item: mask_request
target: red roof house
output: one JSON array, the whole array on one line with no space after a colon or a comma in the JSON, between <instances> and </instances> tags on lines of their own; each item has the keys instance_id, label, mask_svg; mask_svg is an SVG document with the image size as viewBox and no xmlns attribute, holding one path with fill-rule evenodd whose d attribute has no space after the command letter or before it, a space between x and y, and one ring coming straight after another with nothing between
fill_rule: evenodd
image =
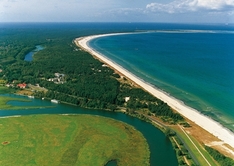
<instances>
[{"instance_id":1,"label":"red roof house","mask_svg":"<svg viewBox=\"0 0 234 166\"><path fill-rule=\"evenodd\" d=\"M27 84L23 83L21 84L17 84L17 88L18 87L23 89L26 88Z\"/></svg>"}]
</instances>

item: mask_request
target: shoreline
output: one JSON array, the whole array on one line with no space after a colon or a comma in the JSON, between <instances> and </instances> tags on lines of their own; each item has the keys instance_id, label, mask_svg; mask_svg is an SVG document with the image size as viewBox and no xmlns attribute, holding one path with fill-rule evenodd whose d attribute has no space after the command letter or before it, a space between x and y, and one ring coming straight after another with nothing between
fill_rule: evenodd
<instances>
[{"instance_id":1,"label":"shoreline","mask_svg":"<svg viewBox=\"0 0 234 166\"><path fill-rule=\"evenodd\" d=\"M108 34L96 35L84 37L76 38L74 41L75 44L80 47L87 52L88 52L96 58L108 65L111 68L117 71L126 77L154 96L168 104L171 108L175 110L182 115L195 123L213 135L220 139L220 140L234 148L234 133L233 133L219 123L207 116L202 114L198 111L186 105L181 101L166 93L141 79L130 72L110 59L106 57L100 53L97 52L93 49L88 46L88 42L93 39L101 37L117 35L132 34L130 33L115 33L111 34Z\"/></svg>"}]
</instances>

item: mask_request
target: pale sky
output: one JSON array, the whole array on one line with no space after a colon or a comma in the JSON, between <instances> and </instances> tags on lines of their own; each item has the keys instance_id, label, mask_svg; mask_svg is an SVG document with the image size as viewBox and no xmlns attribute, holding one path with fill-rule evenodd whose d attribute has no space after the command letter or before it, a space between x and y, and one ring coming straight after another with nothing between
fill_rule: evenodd
<instances>
[{"instance_id":1,"label":"pale sky","mask_svg":"<svg viewBox=\"0 0 234 166\"><path fill-rule=\"evenodd\" d=\"M234 23L234 0L82 0L10 0L0 0L0 22L156 22L191 23Z\"/></svg>"}]
</instances>

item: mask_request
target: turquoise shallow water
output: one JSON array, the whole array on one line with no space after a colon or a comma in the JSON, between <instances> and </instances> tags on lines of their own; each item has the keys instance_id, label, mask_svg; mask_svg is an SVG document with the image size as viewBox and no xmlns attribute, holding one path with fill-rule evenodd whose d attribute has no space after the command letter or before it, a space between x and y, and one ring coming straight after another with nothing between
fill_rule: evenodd
<instances>
[{"instance_id":1,"label":"turquoise shallow water","mask_svg":"<svg viewBox=\"0 0 234 166\"><path fill-rule=\"evenodd\" d=\"M153 31L145 33L138 33L104 37L95 39L90 42L90 46L122 66L144 80L163 90L173 96L181 100L186 104L214 118L230 128L232 128L234 123L234 73L233 75L234 67L234 31L228 31L220 29L218 30L207 30L203 31L187 30L173 30Z\"/></svg>"}]
</instances>

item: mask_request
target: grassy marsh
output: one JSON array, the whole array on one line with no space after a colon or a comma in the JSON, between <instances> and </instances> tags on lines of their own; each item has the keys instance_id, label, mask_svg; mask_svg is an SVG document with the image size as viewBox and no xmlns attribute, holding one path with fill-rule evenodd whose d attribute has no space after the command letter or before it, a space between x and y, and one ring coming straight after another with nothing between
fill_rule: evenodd
<instances>
[{"instance_id":1,"label":"grassy marsh","mask_svg":"<svg viewBox=\"0 0 234 166\"><path fill-rule=\"evenodd\" d=\"M1 144L0 149L0 164L3 165L81 165L104 165L111 160L116 160L118 165L149 165L149 150L148 145L142 134L129 125L112 119L97 116L83 115L31 115L29 116L25 116L0 119L0 140Z\"/></svg>"}]
</instances>

